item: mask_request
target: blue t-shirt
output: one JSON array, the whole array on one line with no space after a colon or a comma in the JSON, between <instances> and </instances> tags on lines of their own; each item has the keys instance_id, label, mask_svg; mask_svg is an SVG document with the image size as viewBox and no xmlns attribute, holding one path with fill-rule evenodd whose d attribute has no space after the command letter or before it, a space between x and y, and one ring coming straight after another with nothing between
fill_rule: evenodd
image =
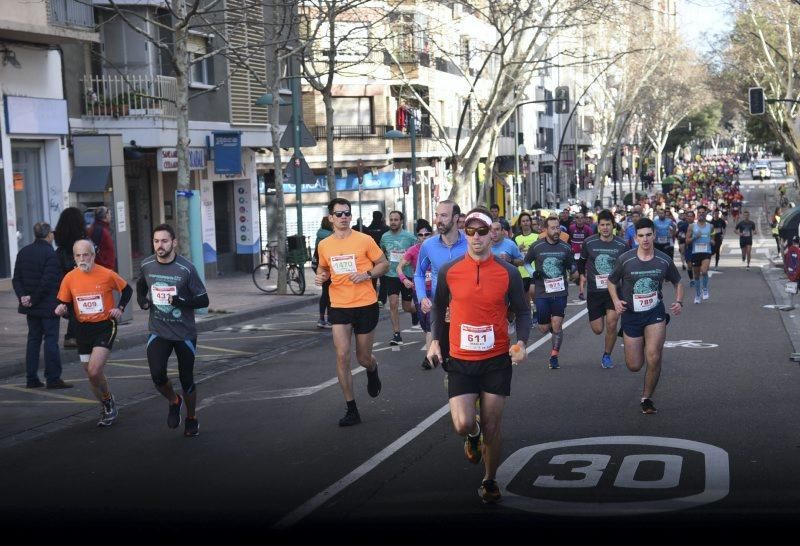
<instances>
[{"instance_id":1,"label":"blue t-shirt","mask_svg":"<svg viewBox=\"0 0 800 546\"><path fill-rule=\"evenodd\" d=\"M515 242L505 237L502 241L492 246L492 252L495 257L498 257L504 253L515 260L522 260L523 256Z\"/></svg>"},{"instance_id":2,"label":"blue t-shirt","mask_svg":"<svg viewBox=\"0 0 800 546\"><path fill-rule=\"evenodd\" d=\"M625 231L625 241L629 248L638 248L638 243L636 240L636 232L635 225L631 223L628 226Z\"/></svg>"},{"instance_id":3,"label":"blue t-shirt","mask_svg":"<svg viewBox=\"0 0 800 546\"><path fill-rule=\"evenodd\" d=\"M425 282L426 271L430 268L432 282L431 293L435 295L439 269L449 262L463 256L467 251L467 239L463 232L459 231L459 238L450 248L442 242L441 235L431 237L421 245L414 278L415 291L420 302L427 297Z\"/></svg>"},{"instance_id":4,"label":"blue t-shirt","mask_svg":"<svg viewBox=\"0 0 800 546\"><path fill-rule=\"evenodd\" d=\"M655 243L661 245L672 245L672 240L670 230L673 225L673 221L667 218L663 220L657 218L653 220L655 228Z\"/></svg>"}]
</instances>

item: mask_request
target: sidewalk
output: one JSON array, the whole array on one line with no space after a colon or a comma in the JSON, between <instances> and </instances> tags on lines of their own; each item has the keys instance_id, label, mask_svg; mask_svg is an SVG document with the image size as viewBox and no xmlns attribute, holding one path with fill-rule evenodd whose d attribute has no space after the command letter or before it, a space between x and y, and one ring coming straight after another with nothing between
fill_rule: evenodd
<instances>
[{"instance_id":1,"label":"sidewalk","mask_svg":"<svg viewBox=\"0 0 800 546\"><path fill-rule=\"evenodd\" d=\"M314 284L314 272L309 268L305 268L306 290L302 296L290 295L281 296L265 294L256 288L250 274L241 273L205 280L210 302L209 313L197 316L197 332L204 332L243 321L278 313L291 311L317 302L321 290ZM17 312L17 299L13 290L0 290L0 378L24 374L27 329L25 316ZM133 320L120 325L114 348L128 348L146 342L149 312L139 309L134 296L129 307L133 312ZM76 348L62 349L62 362L77 360ZM62 321L60 331L61 344L66 328L66 321ZM40 377L44 368L43 355L40 361Z\"/></svg>"}]
</instances>

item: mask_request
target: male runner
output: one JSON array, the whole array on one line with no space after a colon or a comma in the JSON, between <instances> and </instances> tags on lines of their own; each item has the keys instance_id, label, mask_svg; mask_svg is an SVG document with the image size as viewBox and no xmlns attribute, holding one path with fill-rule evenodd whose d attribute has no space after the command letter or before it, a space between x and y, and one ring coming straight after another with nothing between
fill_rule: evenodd
<instances>
[{"instance_id":1,"label":"male runner","mask_svg":"<svg viewBox=\"0 0 800 546\"><path fill-rule=\"evenodd\" d=\"M636 238L635 231L635 226L638 222L641 217L641 211L637 205L631 213L630 218L626 226L624 234L624 238L628 248L635 248L638 243Z\"/></svg>"},{"instance_id":2,"label":"male runner","mask_svg":"<svg viewBox=\"0 0 800 546\"><path fill-rule=\"evenodd\" d=\"M350 367L351 337L355 333L357 362L367 370L367 391L372 398L377 397L381 390L381 383L378 373L378 364L372 353L374 333L379 317L378 298L370 280L385 274L390 264L372 237L351 229L352 212L350 202L342 198L335 198L328 203L329 218L334 227L334 233L322 241L318 247L319 263L315 284L321 287L329 278L332 282L329 288L331 306L329 314L337 360L337 377L347 405L346 415L339 421L339 426L352 426L362 422L354 399L352 373Z\"/></svg>"},{"instance_id":3,"label":"male runner","mask_svg":"<svg viewBox=\"0 0 800 546\"><path fill-rule=\"evenodd\" d=\"M679 219L677 223L676 239L678 243L680 257L683 271L687 269L686 262L686 246L685 241L686 233L691 222L687 221L688 212L679 211ZM690 273L690 279L692 278Z\"/></svg>"},{"instance_id":4,"label":"male runner","mask_svg":"<svg viewBox=\"0 0 800 546\"><path fill-rule=\"evenodd\" d=\"M465 231L469 240L467 254L441 267L433 304L433 338L427 354L431 361L444 361L440 342L447 331L450 339L450 356L446 365L450 411L456 433L465 437L464 452L470 462L477 465L483 458L485 471L478 493L485 503L499 502L501 494L495 479L501 456L502 442L501 420L506 399L510 394L512 363L517 364L526 358L526 346L530 329L530 313L518 269L493 257L489 233L492 220L485 208L471 210L465 220ZM511 347L507 329L506 314L509 304L516 315L517 343ZM445 329L445 316L449 307L451 328ZM480 418L476 419L476 403L480 399Z\"/></svg>"},{"instance_id":5,"label":"male runner","mask_svg":"<svg viewBox=\"0 0 800 546\"><path fill-rule=\"evenodd\" d=\"M199 423L196 416L197 392L193 377L197 339L194 310L208 307L209 301L207 291L194 266L189 260L177 254L177 242L173 228L166 223L154 227L152 237L155 254L142 261L140 274L137 283L137 301L141 309L149 310L149 337L146 349L151 376L156 388L169 403L167 422L168 428L177 428L181 422L181 410L185 400L186 406L185 436L192 437L199 435ZM177 358L180 381L184 396L176 394L167 375L168 360L174 349Z\"/></svg>"},{"instance_id":6,"label":"male runner","mask_svg":"<svg viewBox=\"0 0 800 546\"><path fill-rule=\"evenodd\" d=\"M573 254L570 246L560 239L561 227L557 217L552 216L546 219L544 235L528 251L524 259L525 263L535 263L535 285L536 305L539 329L543 333L552 332L552 348L549 363L550 369L559 369L558 357L563 339L562 325L565 313L568 293L568 279L573 261Z\"/></svg>"},{"instance_id":7,"label":"male runner","mask_svg":"<svg viewBox=\"0 0 800 546\"><path fill-rule=\"evenodd\" d=\"M654 226L652 221L644 218L636 226L637 248L627 251L618 258L614 269L608 279L608 289L617 313L621 316L626 364L629 370L636 372L641 371L646 359L647 367L640 404L642 413L654 415L657 411L652 400L660 375L663 349L668 318L663 302L662 289L664 279L671 282L676 290L676 301L669 307L674 315L679 315L682 309L683 286L680 282L680 274L672 260L654 248Z\"/></svg>"},{"instance_id":8,"label":"male runner","mask_svg":"<svg viewBox=\"0 0 800 546\"><path fill-rule=\"evenodd\" d=\"M673 240L675 236L676 228L674 221L666 216L666 211L665 207L659 207L657 214L657 218L653 220L655 231L655 248L664 253L674 260L674 253Z\"/></svg>"},{"instance_id":9,"label":"male runner","mask_svg":"<svg viewBox=\"0 0 800 546\"><path fill-rule=\"evenodd\" d=\"M608 291L608 276L613 270L619 256L628 250L624 240L613 235L614 218L610 211L602 210L598 215L598 234L589 237L584 243L578 265L578 269L581 276L581 292L588 282L587 308L591 329L597 336L603 333L605 321L605 339L604 352L601 358L601 366L607 369L614 368L611 356L616 341L618 316Z\"/></svg>"},{"instance_id":10,"label":"male runner","mask_svg":"<svg viewBox=\"0 0 800 546\"><path fill-rule=\"evenodd\" d=\"M587 238L595 234L590 224L585 222L585 215L581 212L577 212L574 216L574 222L568 227L567 232L569 236L569 241L573 254L573 276L577 278L579 287L579 300L585 300L585 293L579 281L579 275L576 268L577 263L580 258L584 242Z\"/></svg>"},{"instance_id":11,"label":"male runner","mask_svg":"<svg viewBox=\"0 0 800 546\"><path fill-rule=\"evenodd\" d=\"M54 311L57 316L64 316L67 312L67 305L71 303L77 320L76 339L79 357L87 374L91 390L102 406L101 416L97 426L111 426L118 416L118 409L104 373L104 367L110 354L117 331L117 322L120 318L133 293L132 288L116 272L96 264L94 244L88 240L83 239L76 242L73 247L73 254L77 267L65 275L56 298L59 302ZM114 305L114 290L120 293L119 305Z\"/></svg>"},{"instance_id":12,"label":"male runner","mask_svg":"<svg viewBox=\"0 0 800 546\"><path fill-rule=\"evenodd\" d=\"M412 314L412 317L416 317L416 311L412 299L412 292L401 283L397 273L397 266L408 248L416 243L414 235L403 228L404 213L392 210L389 214L389 230L382 235L379 246L384 252L390 264L389 270L381 279L381 285L386 287L390 309L390 316L394 334L389 345L399 345L403 343L400 333L399 301L402 297L403 310ZM412 319L412 324L416 324L416 320Z\"/></svg>"},{"instance_id":13,"label":"male runner","mask_svg":"<svg viewBox=\"0 0 800 546\"><path fill-rule=\"evenodd\" d=\"M696 294L694 300L694 304L701 304L701 295L703 300L709 299L709 291L708 287L709 281L708 271L710 262L712 247L712 227L707 221L707 207L700 204L697 208L697 222L689 226L686 239L687 245L690 245L692 254L692 263L694 271L695 290Z\"/></svg>"},{"instance_id":14,"label":"male runner","mask_svg":"<svg viewBox=\"0 0 800 546\"><path fill-rule=\"evenodd\" d=\"M742 262L746 262L746 270L750 270L751 254L753 239L753 234L756 230L756 225L750 218L750 214L749 210L743 210L743 219L735 226L735 232L740 236L740 247L742 254Z\"/></svg>"},{"instance_id":15,"label":"male runner","mask_svg":"<svg viewBox=\"0 0 800 546\"><path fill-rule=\"evenodd\" d=\"M713 245L713 251L712 253L715 258L715 262L714 271L718 270L718 267L723 240L725 231L727 227L727 223L721 216L720 210L716 209L713 214L713 218L711 223L712 227Z\"/></svg>"}]
</instances>

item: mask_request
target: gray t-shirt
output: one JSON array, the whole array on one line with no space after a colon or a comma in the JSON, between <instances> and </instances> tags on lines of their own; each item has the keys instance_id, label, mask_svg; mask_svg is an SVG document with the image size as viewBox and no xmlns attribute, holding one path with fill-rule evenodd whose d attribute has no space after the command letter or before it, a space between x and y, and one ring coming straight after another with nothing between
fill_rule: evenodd
<instances>
[{"instance_id":1,"label":"gray t-shirt","mask_svg":"<svg viewBox=\"0 0 800 546\"><path fill-rule=\"evenodd\" d=\"M612 272L619 257L628 250L627 246L621 238L615 237L609 242L603 241L599 235L592 235L584 242L581 253L581 258L585 263L585 274L588 286L588 292L607 292L608 277Z\"/></svg>"},{"instance_id":2,"label":"gray t-shirt","mask_svg":"<svg viewBox=\"0 0 800 546\"><path fill-rule=\"evenodd\" d=\"M638 257L637 249L631 249L620 256L613 271L609 276L608 280L621 288L621 297L626 303L626 311L641 312L649 311L657 306L662 300L662 288L664 280L674 283L680 282L681 276L674 263L667 255L656 249L653 259L644 262Z\"/></svg>"},{"instance_id":3,"label":"gray t-shirt","mask_svg":"<svg viewBox=\"0 0 800 546\"><path fill-rule=\"evenodd\" d=\"M178 256L170 263L160 263L154 254L142 261L140 276L147 282L148 298L151 302L149 322L150 333L167 340L180 341L197 338L194 310L189 308L176 308L168 303L170 295L176 295L192 297L200 296L206 293L206 289L192 263L182 256Z\"/></svg>"},{"instance_id":4,"label":"gray t-shirt","mask_svg":"<svg viewBox=\"0 0 800 546\"><path fill-rule=\"evenodd\" d=\"M536 297L559 297L568 295L568 277L573 261L573 253L571 247L560 239L554 244L549 243L545 236L536 241L526 254L524 261L527 264L535 262L536 279L535 284Z\"/></svg>"},{"instance_id":5,"label":"gray t-shirt","mask_svg":"<svg viewBox=\"0 0 800 546\"><path fill-rule=\"evenodd\" d=\"M735 229L740 232L740 237L752 237L754 232L756 231L756 224L751 220L742 220L736 225Z\"/></svg>"}]
</instances>

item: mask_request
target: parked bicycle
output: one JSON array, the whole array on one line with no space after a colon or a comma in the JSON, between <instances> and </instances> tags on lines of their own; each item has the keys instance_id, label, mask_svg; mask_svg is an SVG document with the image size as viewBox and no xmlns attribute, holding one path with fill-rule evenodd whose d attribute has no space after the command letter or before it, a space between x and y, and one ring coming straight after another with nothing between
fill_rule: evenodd
<instances>
[{"instance_id":1,"label":"parked bicycle","mask_svg":"<svg viewBox=\"0 0 800 546\"><path fill-rule=\"evenodd\" d=\"M267 293L273 293L277 292L278 274L276 245L270 245L263 252L262 263L256 266L252 272L253 282L260 291ZM300 251L294 250L289 250L287 244L287 286L294 295L303 295L306 285L304 274L304 265L307 260L307 252L304 247Z\"/></svg>"}]
</instances>

